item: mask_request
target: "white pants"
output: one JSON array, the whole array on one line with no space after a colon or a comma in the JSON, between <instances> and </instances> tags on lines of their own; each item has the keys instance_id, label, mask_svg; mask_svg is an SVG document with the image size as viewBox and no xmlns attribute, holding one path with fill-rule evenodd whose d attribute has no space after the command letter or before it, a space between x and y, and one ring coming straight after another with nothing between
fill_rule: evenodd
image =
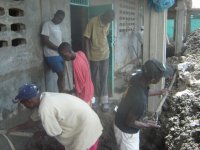
<instances>
[{"instance_id":1,"label":"white pants","mask_svg":"<svg viewBox=\"0 0 200 150\"><path fill-rule=\"evenodd\" d=\"M114 130L115 136L119 150L139 150L139 130L137 133L133 134L126 133L122 132L114 123Z\"/></svg>"}]
</instances>

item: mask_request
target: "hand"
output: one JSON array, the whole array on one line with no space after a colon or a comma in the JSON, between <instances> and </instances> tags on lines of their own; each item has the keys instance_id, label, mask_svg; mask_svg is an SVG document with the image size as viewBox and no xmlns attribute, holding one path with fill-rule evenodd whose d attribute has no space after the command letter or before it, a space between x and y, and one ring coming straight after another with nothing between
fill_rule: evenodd
<instances>
[{"instance_id":1,"label":"hand","mask_svg":"<svg viewBox=\"0 0 200 150\"><path fill-rule=\"evenodd\" d=\"M160 95L164 95L163 96L168 94L170 91L169 89L165 88L166 89L161 89L160 91Z\"/></svg>"},{"instance_id":2,"label":"hand","mask_svg":"<svg viewBox=\"0 0 200 150\"><path fill-rule=\"evenodd\" d=\"M6 133L7 134L11 133L9 132L14 132L18 130L15 128L11 128L7 130Z\"/></svg>"},{"instance_id":3,"label":"hand","mask_svg":"<svg viewBox=\"0 0 200 150\"><path fill-rule=\"evenodd\" d=\"M148 128L160 128L160 124L159 126L156 122L152 121L149 121L146 123Z\"/></svg>"},{"instance_id":4,"label":"hand","mask_svg":"<svg viewBox=\"0 0 200 150\"><path fill-rule=\"evenodd\" d=\"M71 94L75 93L75 89L74 88L71 90L65 90L65 93L70 94Z\"/></svg>"}]
</instances>

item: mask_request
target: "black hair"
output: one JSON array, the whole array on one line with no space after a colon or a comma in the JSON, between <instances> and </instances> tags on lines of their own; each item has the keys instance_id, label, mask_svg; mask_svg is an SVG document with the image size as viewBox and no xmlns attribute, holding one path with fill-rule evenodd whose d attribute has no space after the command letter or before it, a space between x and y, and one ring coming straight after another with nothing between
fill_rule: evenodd
<instances>
[{"instance_id":1,"label":"black hair","mask_svg":"<svg viewBox=\"0 0 200 150\"><path fill-rule=\"evenodd\" d=\"M114 16L114 10L110 9L106 11L105 10L104 15L106 15L113 14Z\"/></svg>"},{"instance_id":2,"label":"black hair","mask_svg":"<svg viewBox=\"0 0 200 150\"><path fill-rule=\"evenodd\" d=\"M114 19L115 15L114 11L109 9L110 10L105 11L101 16L101 21L103 21L103 23L107 23L105 24L109 23Z\"/></svg>"},{"instance_id":3,"label":"black hair","mask_svg":"<svg viewBox=\"0 0 200 150\"><path fill-rule=\"evenodd\" d=\"M56 15L60 15L65 16L65 12L62 10L57 10L55 14Z\"/></svg>"},{"instance_id":4,"label":"black hair","mask_svg":"<svg viewBox=\"0 0 200 150\"><path fill-rule=\"evenodd\" d=\"M68 42L63 42L59 45L58 50L59 53L63 50L70 52L72 51L71 46Z\"/></svg>"},{"instance_id":5,"label":"black hair","mask_svg":"<svg viewBox=\"0 0 200 150\"><path fill-rule=\"evenodd\" d=\"M154 61L150 60L146 61L145 63L142 67L142 72L144 76L147 81L151 81L153 79L157 79L161 77L162 77L163 73L163 71L158 67Z\"/></svg>"}]
</instances>

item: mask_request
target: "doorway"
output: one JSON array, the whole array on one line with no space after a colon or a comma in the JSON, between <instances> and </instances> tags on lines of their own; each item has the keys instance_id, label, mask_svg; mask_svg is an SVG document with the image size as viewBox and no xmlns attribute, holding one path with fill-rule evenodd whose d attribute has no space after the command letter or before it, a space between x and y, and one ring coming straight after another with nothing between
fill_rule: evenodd
<instances>
[{"instance_id":1,"label":"doorway","mask_svg":"<svg viewBox=\"0 0 200 150\"><path fill-rule=\"evenodd\" d=\"M72 42L71 40L72 49L76 52L80 50L83 50L83 33L87 24L88 20L88 7L81 6L75 5L70 5L71 21L71 38Z\"/></svg>"}]
</instances>

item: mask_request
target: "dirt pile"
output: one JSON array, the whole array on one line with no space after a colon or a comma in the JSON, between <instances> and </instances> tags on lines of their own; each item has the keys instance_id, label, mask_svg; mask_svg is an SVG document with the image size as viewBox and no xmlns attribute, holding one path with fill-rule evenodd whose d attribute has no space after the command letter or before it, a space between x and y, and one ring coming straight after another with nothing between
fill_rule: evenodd
<instances>
[{"instance_id":1,"label":"dirt pile","mask_svg":"<svg viewBox=\"0 0 200 150\"><path fill-rule=\"evenodd\" d=\"M199 150L200 148L200 62L200 30L197 30L189 35L185 44L185 51L183 55L184 56L168 58L168 63L173 64L177 69L178 77L177 81L176 86L168 99L167 104L168 106L166 111L162 113L161 119L166 126L164 131L166 135L165 138L165 145L168 150Z\"/></svg>"}]
</instances>

